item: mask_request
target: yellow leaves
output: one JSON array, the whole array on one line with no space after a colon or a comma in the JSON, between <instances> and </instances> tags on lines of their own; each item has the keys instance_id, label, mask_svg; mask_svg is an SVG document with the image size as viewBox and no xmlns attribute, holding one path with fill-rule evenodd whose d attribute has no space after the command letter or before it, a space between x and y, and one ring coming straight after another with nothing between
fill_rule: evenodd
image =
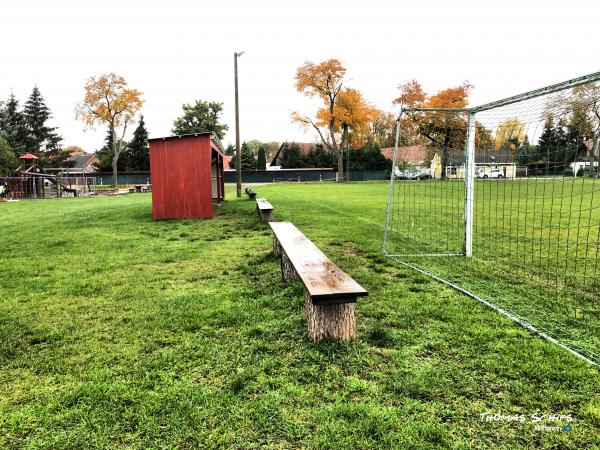
<instances>
[{"instance_id":1,"label":"yellow leaves","mask_svg":"<svg viewBox=\"0 0 600 450\"><path fill-rule=\"evenodd\" d=\"M497 129L494 144L497 150L508 144L514 145L516 143L522 144L526 138L525 125L517 117L509 117L500 124Z\"/></svg>"},{"instance_id":2,"label":"yellow leaves","mask_svg":"<svg viewBox=\"0 0 600 450\"><path fill-rule=\"evenodd\" d=\"M127 87L127 83L124 78L113 73L109 73L94 77L90 77L86 83L85 88L85 94L83 102L76 105L75 113L78 119L83 121L86 126L90 128L97 124L108 124L116 128L129 123L140 109L143 102L141 98L142 93L135 89L131 89Z\"/></svg>"},{"instance_id":3,"label":"yellow leaves","mask_svg":"<svg viewBox=\"0 0 600 450\"><path fill-rule=\"evenodd\" d=\"M401 95L392 102L396 103L400 103L407 106L416 107L420 107L427 97L421 86L416 80L412 80L408 82L399 86L400 92L401 90Z\"/></svg>"},{"instance_id":4,"label":"yellow leaves","mask_svg":"<svg viewBox=\"0 0 600 450\"><path fill-rule=\"evenodd\" d=\"M394 100L394 103L400 103L410 107L437 108L465 108L468 104L468 97L473 86L466 81L461 85L440 91L434 95L428 97L420 85L416 80L412 80L399 86L401 93L399 97Z\"/></svg>"},{"instance_id":5,"label":"yellow leaves","mask_svg":"<svg viewBox=\"0 0 600 450\"><path fill-rule=\"evenodd\" d=\"M424 107L431 108L454 108L458 109L468 107L468 96L473 87L472 85L465 81L462 85L440 91L436 94L430 97L423 103Z\"/></svg>"},{"instance_id":6,"label":"yellow leaves","mask_svg":"<svg viewBox=\"0 0 600 450\"><path fill-rule=\"evenodd\" d=\"M346 70L342 65L340 61L336 59L329 59L317 64L307 61L297 69L296 76L296 87L297 91L311 97L316 95L324 99L333 99L341 89Z\"/></svg>"},{"instance_id":7,"label":"yellow leaves","mask_svg":"<svg viewBox=\"0 0 600 450\"><path fill-rule=\"evenodd\" d=\"M319 97L323 102L323 106L317 110L314 121L297 113L292 113L292 121L298 123L303 126L324 127L328 129L330 141L336 144L337 136L345 129L350 133L349 138L353 145L363 145L372 123L379 116L379 111L366 102L358 90L343 87L346 70L338 59L329 59L316 64L308 61L298 68L296 74L296 90L310 97Z\"/></svg>"}]
</instances>

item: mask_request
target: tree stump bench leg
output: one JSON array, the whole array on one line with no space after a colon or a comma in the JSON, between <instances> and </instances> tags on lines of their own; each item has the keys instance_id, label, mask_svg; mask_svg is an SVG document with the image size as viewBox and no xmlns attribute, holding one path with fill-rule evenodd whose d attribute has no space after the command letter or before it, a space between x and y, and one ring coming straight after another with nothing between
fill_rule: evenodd
<instances>
[{"instance_id":1,"label":"tree stump bench leg","mask_svg":"<svg viewBox=\"0 0 600 450\"><path fill-rule=\"evenodd\" d=\"M314 305L310 296L306 291L305 298L306 313L307 319L308 337L311 342L319 342L323 340L349 340L354 338L356 329L355 320L355 302L347 303Z\"/></svg>"},{"instance_id":2,"label":"tree stump bench leg","mask_svg":"<svg viewBox=\"0 0 600 450\"><path fill-rule=\"evenodd\" d=\"M285 251L281 250L281 261L282 277L284 282L287 283L295 280L298 278L295 270L291 262L287 256Z\"/></svg>"},{"instance_id":3,"label":"tree stump bench leg","mask_svg":"<svg viewBox=\"0 0 600 450\"><path fill-rule=\"evenodd\" d=\"M259 215L260 219L264 222L271 222L272 220L272 210L266 210L264 211L259 209Z\"/></svg>"},{"instance_id":4,"label":"tree stump bench leg","mask_svg":"<svg viewBox=\"0 0 600 450\"><path fill-rule=\"evenodd\" d=\"M281 246L276 236L274 234L273 239L273 252L275 256L281 256L282 252Z\"/></svg>"}]
</instances>

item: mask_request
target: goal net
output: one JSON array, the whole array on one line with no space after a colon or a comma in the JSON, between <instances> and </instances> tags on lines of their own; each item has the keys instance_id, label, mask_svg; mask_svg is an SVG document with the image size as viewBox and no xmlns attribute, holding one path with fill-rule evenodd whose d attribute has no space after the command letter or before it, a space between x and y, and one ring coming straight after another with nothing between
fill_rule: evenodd
<instances>
[{"instance_id":1,"label":"goal net","mask_svg":"<svg viewBox=\"0 0 600 450\"><path fill-rule=\"evenodd\" d=\"M600 185L598 178L600 130L600 72L481 106L459 110L447 110L404 107L398 121L399 141L406 145L395 147L393 175L390 184L383 248L383 254L460 290L591 363L600 364L600 325L598 261L600 242ZM411 159L407 149L415 149L428 156L422 162Z\"/></svg>"}]
</instances>

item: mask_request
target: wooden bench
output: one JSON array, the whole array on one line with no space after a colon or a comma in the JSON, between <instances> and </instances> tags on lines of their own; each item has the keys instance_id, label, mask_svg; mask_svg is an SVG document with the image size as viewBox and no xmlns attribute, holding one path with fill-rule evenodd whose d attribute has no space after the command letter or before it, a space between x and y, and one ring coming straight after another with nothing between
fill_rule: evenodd
<instances>
[{"instance_id":1,"label":"wooden bench","mask_svg":"<svg viewBox=\"0 0 600 450\"><path fill-rule=\"evenodd\" d=\"M273 221L272 220L273 207L265 198L257 198L256 201L257 210L260 217L262 221L267 222Z\"/></svg>"},{"instance_id":2,"label":"wooden bench","mask_svg":"<svg viewBox=\"0 0 600 450\"><path fill-rule=\"evenodd\" d=\"M345 340L352 339L355 335L355 304L358 297L368 295L367 291L336 265L311 241L290 222L269 222L274 234L273 243L273 250L275 254L281 257L281 264L283 281L288 282L298 278L303 283L306 289L305 304L309 339L314 343L325 339L338 340Z\"/></svg>"},{"instance_id":3,"label":"wooden bench","mask_svg":"<svg viewBox=\"0 0 600 450\"><path fill-rule=\"evenodd\" d=\"M248 188L245 189L246 194L247 194L249 199L255 199L257 194L256 193L252 191L252 189L248 187Z\"/></svg>"}]
</instances>

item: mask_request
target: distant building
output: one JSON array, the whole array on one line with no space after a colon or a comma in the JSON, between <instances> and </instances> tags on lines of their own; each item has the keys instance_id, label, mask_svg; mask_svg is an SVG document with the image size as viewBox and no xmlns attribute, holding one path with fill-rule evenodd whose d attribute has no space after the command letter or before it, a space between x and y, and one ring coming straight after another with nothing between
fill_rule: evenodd
<instances>
[{"instance_id":1,"label":"distant building","mask_svg":"<svg viewBox=\"0 0 600 450\"><path fill-rule=\"evenodd\" d=\"M96 166L100 163L99 159L95 153L77 152L73 152L66 161L73 166L65 170L65 173L72 174L84 174L91 173L96 171Z\"/></svg>"},{"instance_id":2,"label":"distant building","mask_svg":"<svg viewBox=\"0 0 600 450\"><path fill-rule=\"evenodd\" d=\"M224 171L235 171L235 168L230 168L230 163L233 158L233 156L225 155L223 157L223 163Z\"/></svg>"},{"instance_id":3,"label":"distant building","mask_svg":"<svg viewBox=\"0 0 600 450\"><path fill-rule=\"evenodd\" d=\"M442 173L441 164L441 159L437 151L419 145L399 147L396 160L396 166L407 165L415 172L426 173L433 178L440 178ZM381 148L381 152L387 159L394 160L394 147Z\"/></svg>"},{"instance_id":4,"label":"distant building","mask_svg":"<svg viewBox=\"0 0 600 450\"><path fill-rule=\"evenodd\" d=\"M497 150L477 149L475 152L475 158L476 174L482 171L487 173L496 170L500 171L503 177L508 178L515 178L517 173L517 168L513 153L507 150ZM463 151L448 151L445 173L447 178L461 179L465 177L465 163L466 159Z\"/></svg>"}]
</instances>

